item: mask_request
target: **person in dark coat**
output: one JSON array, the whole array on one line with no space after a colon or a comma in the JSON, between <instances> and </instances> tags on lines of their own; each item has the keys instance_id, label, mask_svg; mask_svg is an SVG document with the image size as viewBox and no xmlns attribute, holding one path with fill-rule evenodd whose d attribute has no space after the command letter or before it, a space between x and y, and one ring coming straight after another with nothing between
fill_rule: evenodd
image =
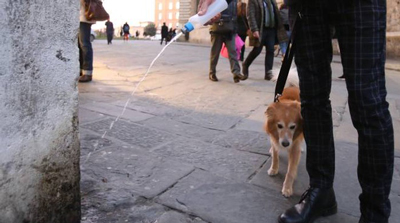
<instances>
[{"instance_id":1,"label":"person in dark coat","mask_svg":"<svg viewBox=\"0 0 400 223\"><path fill-rule=\"evenodd\" d=\"M106 28L107 40L108 44L112 44L112 41L114 33L114 29L113 24L110 20L109 18L106 23L105 22Z\"/></svg>"},{"instance_id":2,"label":"person in dark coat","mask_svg":"<svg viewBox=\"0 0 400 223\"><path fill-rule=\"evenodd\" d=\"M265 63L265 74L264 79L269 80L273 77L272 73L274 56L274 47L276 43L287 42L288 38L286 31L284 28L280 14L277 5L276 0L248 0L247 16L252 35L249 36L249 40L250 46L254 46L253 50L249 54L243 63L243 73L246 78L249 74L249 67L256 58L262 51L262 50L265 45L266 51L264 65Z\"/></svg>"},{"instance_id":3,"label":"person in dark coat","mask_svg":"<svg viewBox=\"0 0 400 223\"><path fill-rule=\"evenodd\" d=\"M237 7L237 32L238 36L242 39L243 42L245 42L247 37L247 32L249 29L247 18L246 19L247 14L246 9L247 11L247 5L246 3L241 1L242 0L238 0ZM244 44L241 50L240 58L240 62L241 60L243 63L244 58L245 46Z\"/></svg>"},{"instance_id":4,"label":"person in dark coat","mask_svg":"<svg viewBox=\"0 0 400 223\"><path fill-rule=\"evenodd\" d=\"M161 28L161 40L160 45L162 45L164 38L165 40L165 44L167 44L168 40L167 42L168 33L169 35L168 29L168 25L167 27L165 22L164 22L162 27Z\"/></svg>"}]
</instances>

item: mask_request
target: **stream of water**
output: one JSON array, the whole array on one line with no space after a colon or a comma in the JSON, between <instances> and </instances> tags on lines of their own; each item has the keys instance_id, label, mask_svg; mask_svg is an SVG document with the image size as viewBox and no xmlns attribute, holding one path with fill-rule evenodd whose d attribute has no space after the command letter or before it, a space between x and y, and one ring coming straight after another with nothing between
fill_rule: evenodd
<instances>
[{"instance_id":1,"label":"stream of water","mask_svg":"<svg viewBox=\"0 0 400 223\"><path fill-rule=\"evenodd\" d=\"M141 83L146 79L152 67L157 60L162 54L166 49L166 48L174 42L180 37L184 34L181 32L180 32L166 45L163 48L160 52L154 59L149 66L146 72L135 86L130 96L126 102L122 111L116 118L116 119L112 121L109 127L109 129L104 132L101 138L102 139L104 139L108 132L112 130L114 126L114 125L124 114L127 108L127 107L131 101L132 98L136 92ZM97 150L97 146L100 144L97 142L96 143L94 146L95 147L93 151L94 152L100 150ZM85 162L87 161L92 153L93 152L88 152L90 153L88 154Z\"/></svg>"}]
</instances>

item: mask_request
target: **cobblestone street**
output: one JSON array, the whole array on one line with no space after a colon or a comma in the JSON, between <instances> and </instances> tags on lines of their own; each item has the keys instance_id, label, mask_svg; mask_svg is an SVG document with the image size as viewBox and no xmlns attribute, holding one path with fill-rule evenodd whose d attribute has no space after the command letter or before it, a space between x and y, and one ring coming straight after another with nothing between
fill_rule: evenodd
<instances>
[{"instance_id":1,"label":"cobblestone street","mask_svg":"<svg viewBox=\"0 0 400 223\"><path fill-rule=\"evenodd\" d=\"M82 222L87 223L207 223L275 223L282 212L297 202L308 185L308 177L305 167L305 151L302 155L297 179L294 186L294 196L288 199L280 194L287 167L287 153L282 151L279 174L274 177L268 176L267 171L270 166L269 139L263 130L264 112L268 104L272 103L275 83L264 80L263 54L259 56L250 68L250 78L235 85L229 70L228 60L221 57L217 69L218 82L211 82L208 77L210 47L183 43L173 43L155 63L148 76L140 85L133 97L131 94L154 58L162 48L158 41L115 41L109 46L105 40L95 40L93 44L94 50L94 74L92 83L79 83L79 112L81 152L81 174ZM336 153L335 191L337 198L339 213L328 218L320 218L317 223L357 223L360 215L358 196L361 190L357 178L357 133L350 120L345 82L336 77L343 75L339 57L335 56L332 64L333 74L331 99L332 103ZM400 70L398 62L389 59L386 73L387 77L388 99L395 129L396 150L395 167L391 196L392 212L390 223L400 223ZM275 58L274 69L280 69L281 58ZM110 126L120 114L127 103L127 108L123 116ZM246 54L251 50L247 47Z\"/></svg>"}]
</instances>

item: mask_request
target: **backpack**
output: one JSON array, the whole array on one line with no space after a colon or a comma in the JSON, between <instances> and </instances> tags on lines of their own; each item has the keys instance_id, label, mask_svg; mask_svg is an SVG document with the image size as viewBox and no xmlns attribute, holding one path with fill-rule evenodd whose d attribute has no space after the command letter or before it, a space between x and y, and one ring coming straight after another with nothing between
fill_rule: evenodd
<instances>
[{"instance_id":1,"label":"backpack","mask_svg":"<svg viewBox=\"0 0 400 223\"><path fill-rule=\"evenodd\" d=\"M125 24L123 28L124 32L128 32L129 30L129 26Z\"/></svg>"}]
</instances>

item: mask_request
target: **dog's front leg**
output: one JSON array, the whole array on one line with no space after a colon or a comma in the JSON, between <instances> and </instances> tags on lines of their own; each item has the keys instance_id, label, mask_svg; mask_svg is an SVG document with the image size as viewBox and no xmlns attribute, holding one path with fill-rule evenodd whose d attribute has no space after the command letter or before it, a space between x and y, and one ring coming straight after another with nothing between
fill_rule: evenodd
<instances>
[{"instance_id":1,"label":"dog's front leg","mask_svg":"<svg viewBox=\"0 0 400 223\"><path fill-rule=\"evenodd\" d=\"M288 151L289 155L288 161L288 169L283 186L282 191L283 196L288 197L290 197L293 193L293 184L295 179L297 175L298 164L299 164L301 153L301 149L299 146L295 146Z\"/></svg>"},{"instance_id":2,"label":"dog's front leg","mask_svg":"<svg viewBox=\"0 0 400 223\"><path fill-rule=\"evenodd\" d=\"M277 149L272 146L270 150L270 151L272 158L271 166L269 170L268 169L268 174L271 176L277 175L279 170L279 154Z\"/></svg>"}]
</instances>

